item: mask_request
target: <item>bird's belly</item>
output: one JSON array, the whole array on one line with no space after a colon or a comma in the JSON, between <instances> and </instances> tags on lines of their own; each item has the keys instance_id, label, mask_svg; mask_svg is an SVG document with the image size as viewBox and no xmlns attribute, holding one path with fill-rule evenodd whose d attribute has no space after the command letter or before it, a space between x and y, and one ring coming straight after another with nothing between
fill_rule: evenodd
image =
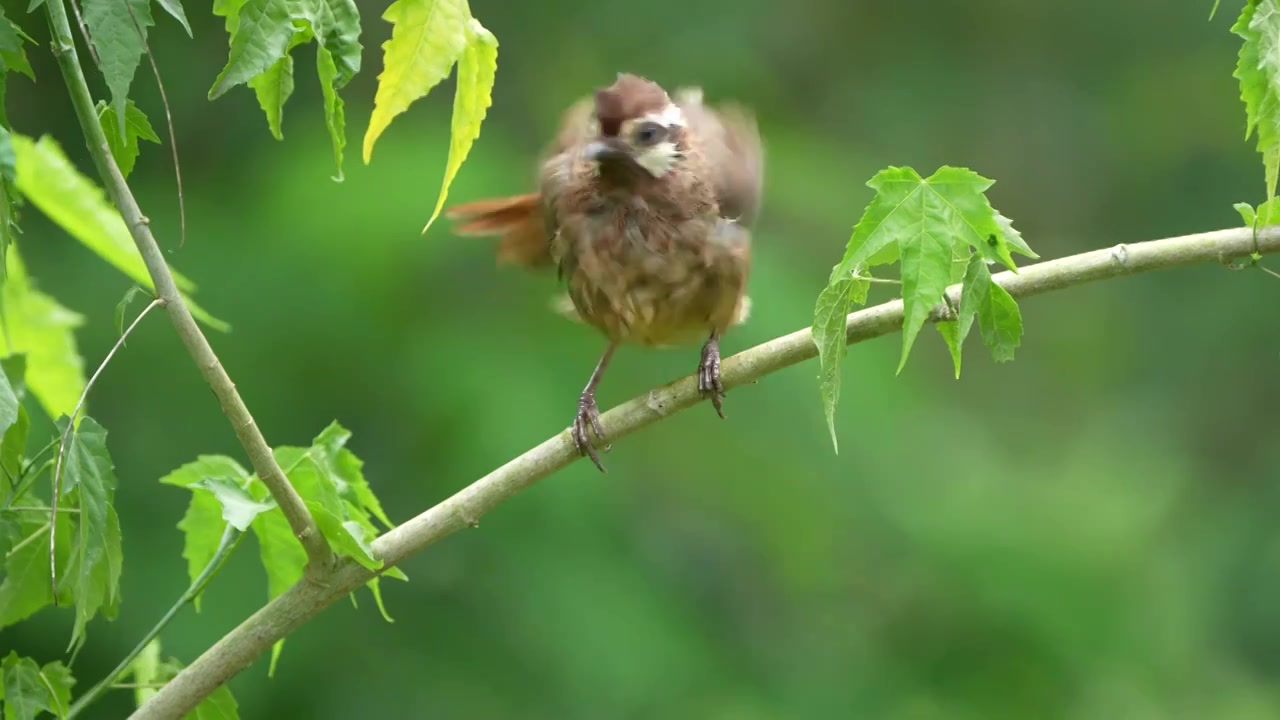
<instances>
[{"instance_id":1,"label":"bird's belly","mask_svg":"<svg viewBox=\"0 0 1280 720\"><path fill-rule=\"evenodd\" d=\"M703 338L711 331L723 331L733 320L742 300L746 277L746 262L727 250L705 246L698 247L675 247L659 252L647 247L636 247L627 252L580 252L573 272L568 279L569 293L580 316L614 340L649 346L677 345Z\"/></svg>"}]
</instances>

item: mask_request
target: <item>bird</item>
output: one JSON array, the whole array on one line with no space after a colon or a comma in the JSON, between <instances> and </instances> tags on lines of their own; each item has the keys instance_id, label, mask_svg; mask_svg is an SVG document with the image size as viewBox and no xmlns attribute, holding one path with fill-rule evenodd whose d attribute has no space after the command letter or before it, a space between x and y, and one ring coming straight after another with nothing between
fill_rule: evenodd
<instances>
[{"instance_id":1,"label":"bird","mask_svg":"<svg viewBox=\"0 0 1280 720\"><path fill-rule=\"evenodd\" d=\"M658 349L703 342L696 373L698 390L724 419L720 340L728 328L746 321L752 304L746 292L751 262L751 239L763 196L764 148L754 113L738 102L705 103L701 86L678 87L671 95L654 80L624 71L608 86L595 88L565 109L558 130L538 159L533 192L461 203L445 211L457 236L497 237L496 260L533 269L554 267L565 291L552 302L561 313L594 328L605 337L606 346L580 395L570 431L577 452L606 472L590 436L607 453L611 446L600 424L596 390L615 351L624 344Z\"/></svg>"}]
</instances>

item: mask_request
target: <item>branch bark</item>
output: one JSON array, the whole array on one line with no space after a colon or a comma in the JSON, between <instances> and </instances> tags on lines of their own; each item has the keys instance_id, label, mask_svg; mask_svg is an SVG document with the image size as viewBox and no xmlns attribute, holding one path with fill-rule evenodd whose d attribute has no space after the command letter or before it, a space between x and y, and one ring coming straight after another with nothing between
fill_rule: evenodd
<instances>
[{"instance_id":1,"label":"branch bark","mask_svg":"<svg viewBox=\"0 0 1280 720\"><path fill-rule=\"evenodd\" d=\"M182 717L218 687L254 661L277 641L301 626L328 605L366 583L374 574L346 559L314 582L299 582L233 629L166 685L130 718L134 720L156 720ZM1257 231L1248 228L1230 229L1103 249L1027 266L1016 274L1006 271L992 277L1017 299L1104 279L1198 263L1227 262L1253 254L1280 253L1280 226ZM579 459L567 428L436 505L378 538L372 545L389 567L456 531L477 525L480 516L534 483ZM695 404L701 400L692 375L652 390L608 411L600 417L608 437L614 442ZM766 342L724 360L721 377L728 388L749 384L769 374L818 355L808 328ZM852 313L847 317L846 336L850 345L901 330L903 319L903 302L896 300ZM960 285L948 287L949 298L959 303Z\"/></svg>"},{"instance_id":2,"label":"branch bark","mask_svg":"<svg viewBox=\"0 0 1280 720\"><path fill-rule=\"evenodd\" d=\"M94 104L76 50L70 26L62 0L47 0L45 4L50 22L53 50L93 161L111 199L124 218L151 278L157 295L163 303L176 331L198 369L217 397L254 469L280 507L307 554L309 575L329 571L335 558L301 497L291 485L234 385L181 297L161 250L150 230L147 218L142 213L110 150L94 109Z\"/></svg>"}]
</instances>

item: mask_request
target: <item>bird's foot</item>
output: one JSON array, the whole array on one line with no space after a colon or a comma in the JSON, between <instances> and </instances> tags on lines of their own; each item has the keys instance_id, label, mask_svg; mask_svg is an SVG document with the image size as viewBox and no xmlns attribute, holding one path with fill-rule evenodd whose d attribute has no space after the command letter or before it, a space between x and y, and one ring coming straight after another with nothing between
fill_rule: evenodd
<instances>
[{"instance_id":1,"label":"bird's foot","mask_svg":"<svg viewBox=\"0 0 1280 720\"><path fill-rule=\"evenodd\" d=\"M609 451L610 447L602 429L599 418L600 414L593 392L584 392L579 398L577 412L571 430L573 441L580 455L589 457L601 472L605 470L593 445L590 436L593 432L598 439L605 452Z\"/></svg>"},{"instance_id":2,"label":"bird's foot","mask_svg":"<svg viewBox=\"0 0 1280 720\"><path fill-rule=\"evenodd\" d=\"M698 369L698 389L700 394L705 397L709 395L712 403L718 415L724 420L722 405L725 392L720 376L721 357L717 338L711 337L702 348L701 360Z\"/></svg>"}]
</instances>

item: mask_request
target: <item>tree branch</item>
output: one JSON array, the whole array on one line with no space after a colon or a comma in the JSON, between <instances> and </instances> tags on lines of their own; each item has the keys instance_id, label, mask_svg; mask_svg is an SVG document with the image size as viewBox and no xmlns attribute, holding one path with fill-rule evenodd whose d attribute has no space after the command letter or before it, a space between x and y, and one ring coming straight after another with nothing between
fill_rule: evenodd
<instances>
[{"instance_id":1,"label":"tree branch","mask_svg":"<svg viewBox=\"0 0 1280 720\"><path fill-rule=\"evenodd\" d=\"M366 583L374 574L347 559L337 565L327 577L297 583L232 630L174 678L130 717L134 720L155 720L181 717L275 643L302 625L326 606ZM1258 253L1280 253L1280 226L1256 231L1244 227L1104 249L1023 267L1017 274L1006 271L992 277L1017 299L1103 279L1192 264L1228 261ZM567 428L442 502L378 538L372 545L389 567L454 532L477 525L480 516L534 483L579 459ZM652 390L608 411L600 418L608 437L615 441L697 403L701 399L692 375ZM766 342L724 360L721 377L727 388L740 386L818 355L808 328ZM899 331L904 319L901 299L851 313L846 324L847 342L853 344ZM947 296L958 303L961 285L949 286Z\"/></svg>"},{"instance_id":2,"label":"tree branch","mask_svg":"<svg viewBox=\"0 0 1280 720\"><path fill-rule=\"evenodd\" d=\"M159 246L150 231L147 218L143 215L109 148L97 117L87 83L77 55L70 27L62 0L46 0L52 35L52 46L93 161L113 202L123 217L143 259L154 286L180 338L202 375L217 397L255 471L279 506L305 549L309 560L308 575L326 571L333 563L334 557L300 496L289 482L232 382L181 297Z\"/></svg>"}]
</instances>

